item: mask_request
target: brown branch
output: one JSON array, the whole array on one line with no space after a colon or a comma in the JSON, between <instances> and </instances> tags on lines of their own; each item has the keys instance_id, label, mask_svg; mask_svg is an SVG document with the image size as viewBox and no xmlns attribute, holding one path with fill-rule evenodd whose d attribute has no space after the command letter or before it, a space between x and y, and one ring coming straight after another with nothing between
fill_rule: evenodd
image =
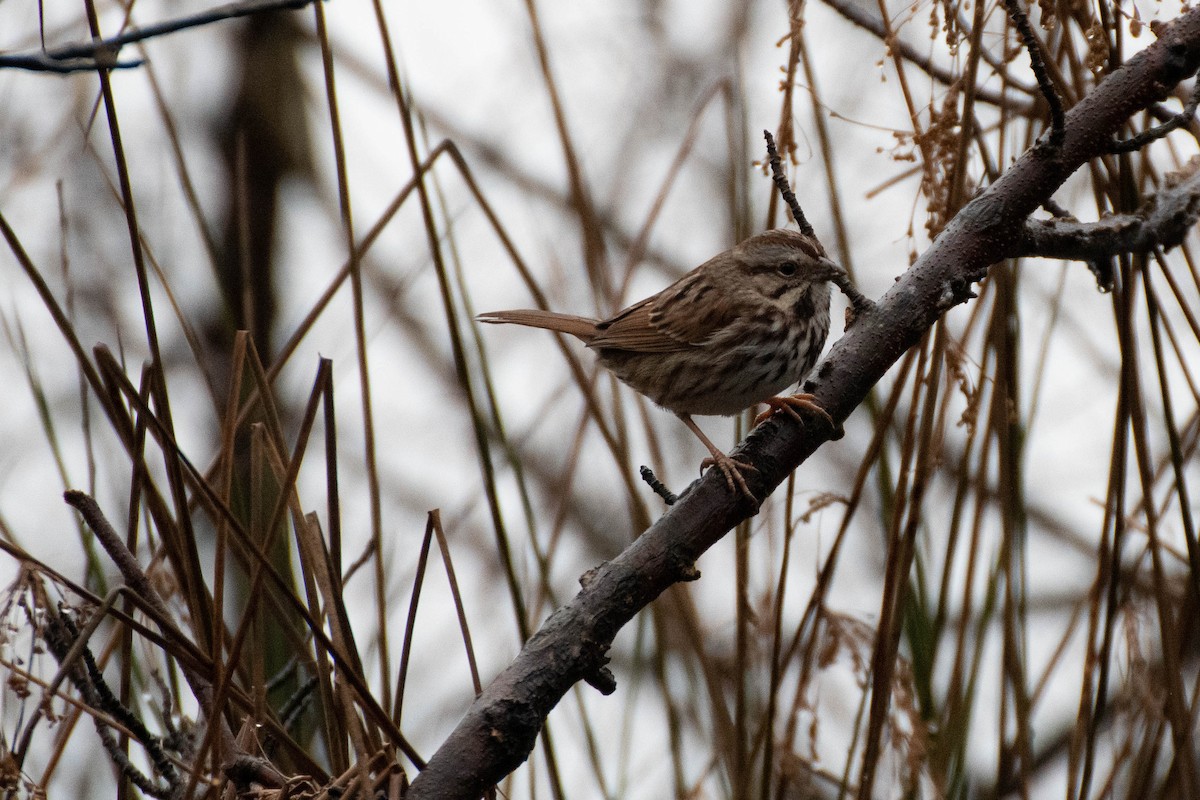
<instances>
[{"instance_id":1,"label":"brown branch","mask_svg":"<svg viewBox=\"0 0 1200 800\"><path fill-rule=\"evenodd\" d=\"M1191 10L1161 30L1159 40L1106 77L1100 85L1066 114L1061 147L1030 149L990 187L960 210L933 244L881 299L835 346L805 387L838 423L845 420L896 361L948 310L972 297L971 284L984 278L990 265L1016 252L1027 219L1079 166L1105 153L1112 137L1132 115L1163 98L1167 90L1200 68L1200 10ZM511 664L487 687L409 789L408 800L473 800L528 758L544 719L575 682L600 671L615 635L633 616L673 583L696 578L695 560L748 515L740 497L727 489L721 473L710 471L624 552L586 574L581 593L551 616ZM767 495L830 436L826 426L800 427L782 415L758 426L732 456L755 466L746 479L758 496Z\"/></svg>"},{"instance_id":2,"label":"brown branch","mask_svg":"<svg viewBox=\"0 0 1200 800\"><path fill-rule=\"evenodd\" d=\"M1148 252L1158 247L1168 250L1180 244L1200 217L1200 162L1193 162L1184 178L1155 194L1135 213L1109 215L1095 222L1083 223L1069 219L1048 219L1026 220L1015 255L1089 261L1109 258L1126 253Z\"/></svg>"},{"instance_id":3,"label":"brown branch","mask_svg":"<svg viewBox=\"0 0 1200 800\"><path fill-rule=\"evenodd\" d=\"M120 69L141 66L143 60L117 61L117 55L123 46L168 34L221 21L272 11L303 8L315 0L246 0L216 7L207 11L144 27L132 27L120 34L109 38L72 44L28 53L0 54L0 68L11 68L62 74L101 69Z\"/></svg>"}]
</instances>

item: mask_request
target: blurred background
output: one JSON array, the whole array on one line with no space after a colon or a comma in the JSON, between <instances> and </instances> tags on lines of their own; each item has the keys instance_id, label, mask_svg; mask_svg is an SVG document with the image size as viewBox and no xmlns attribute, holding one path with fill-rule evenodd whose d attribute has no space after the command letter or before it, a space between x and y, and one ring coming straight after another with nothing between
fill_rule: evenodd
<instances>
[{"instance_id":1,"label":"blurred background","mask_svg":"<svg viewBox=\"0 0 1200 800\"><path fill-rule=\"evenodd\" d=\"M67 487L92 493L168 599L180 627L286 723L294 750L264 748L288 774L337 773L350 762L302 694L313 656L306 626L328 624L301 589L311 568L292 540L307 513L324 534L370 693L424 758L433 752L474 698L468 650L486 684L589 568L619 552L665 508L636 474L644 463L677 493L696 477L704 449L676 419L597 371L589 352L546 332L475 326L479 311L536 306L602 317L656 290L756 231L788 224L764 172L763 128L777 133L798 197L821 239L869 297L880 297L955 212L1044 130L1045 108L1002 6L932 2L547 3L335 1L215 23L124 47L107 104L96 74L0 70L0 210L28 259L9 244L2 255L0 525L8 543L2 740L17 752L21 791L108 793L124 781L96 765L96 734L69 701L45 700L54 720L33 715L56 663L36 646L40 603L93 607L43 566L103 597L121 578L61 497ZM1198 281L1186 245L1163 262L1115 258L1116 291L1102 293L1087 265L1035 260L997 265L972 304L955 308L846 423L846 438L823 447L752 518L701 561L702 580L670 591L617 637L614 696L579 687L552 714L545 743L502 788L509 798L834 797L861 791L864 753L875 749L872 797L1183 796L1170 732L1193 728L1195 579L1186 554L1194 505ZM1098 2L1030 8L1068 105L1153 37L1143 23L1177 17L1177 5ZM1054 199L1080 220L1134 208L1198 149L1187 128L1141 152L1081 170ZM107 621L91 643L107 674L154 730L197 709L157 644ZM99 401L66 331L92 364L116 366L134 388L156 382L155 416L171 419L179 453L214 489L171 491L180 459L151 426L137 458L105 406L145 424L146 413L108 379L112 403ZM0 51L17 54L90 38L85 4L0 3ZM102 36L200 12L199 4L145 0L94 7ZM261 541L317 623L274 598L286 585L257 583L232 519ZM242 652L212 644L198 610L207 589L228 632L249 626ZM324 406L302 439L320 358L332 362ZM718 446L732 447L748 420L700 419ZM292 494L283 468L302 442ZM250 399L270 379L274 411ZM146 507L153 493L168 498L165 516ZM880 637L881 607L900 626ZM413 180L433 152L422 195ZM1184 689L1182 712L1167 700L1171 687ZM846 302L835 295L833 342ZM429 538L435 509L445 547ZM282 491L293 513L271 516ZM461 597L449 590L447 552Z\"/></svg>"}]
</instances>

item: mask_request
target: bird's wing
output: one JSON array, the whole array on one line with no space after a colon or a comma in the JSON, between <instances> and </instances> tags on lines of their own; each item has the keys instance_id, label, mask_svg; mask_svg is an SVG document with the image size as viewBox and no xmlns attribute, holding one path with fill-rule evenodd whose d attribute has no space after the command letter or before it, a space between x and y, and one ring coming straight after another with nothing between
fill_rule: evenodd
<instances>
[{"instance_id":1,"label":"bird's wing","mask_svg":"<svg viewBox=\"0 0 1200 800\"><path fill-rule=\"evenodd\" d=\"M716 290L703 276L689 275L661 292L631 306L597 325L597 334L587 345L592 348L609 348L640 352L677 352L704 346L712 337L736 318L738 309L726 299L717 302Z\"/></svg>"}]
</instances>

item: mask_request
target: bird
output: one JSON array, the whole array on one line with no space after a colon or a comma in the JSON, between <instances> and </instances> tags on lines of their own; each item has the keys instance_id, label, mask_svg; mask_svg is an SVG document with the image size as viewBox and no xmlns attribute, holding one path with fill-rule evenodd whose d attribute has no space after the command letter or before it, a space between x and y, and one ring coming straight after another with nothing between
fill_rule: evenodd
<instances>
[{"instance_id":1,"label":"bird","mask_svg":"<svg viewBox=\"0 0 1200 800\"><path fill-rule=\"evenodd\" d=\"M829 257L814 236L787 229L773 229L754 235L700 265L666 288L604 319L534 309L487 312L476 317L481 323L517 325L560 332L580 339L619 380L674 414L699 438L710 454L701 467L715 466L722 472L731 494L736 489L757 505L742 473L755 467L727 456L699 428L692 416L731 416L762 402L771 406L754 424L780 411L804 422L797 409L805 409L835 425L811 394L776 395L805 378L821 354L830 328L830 280L840 283L846 273Z\"/></svg>"}]
</instances>

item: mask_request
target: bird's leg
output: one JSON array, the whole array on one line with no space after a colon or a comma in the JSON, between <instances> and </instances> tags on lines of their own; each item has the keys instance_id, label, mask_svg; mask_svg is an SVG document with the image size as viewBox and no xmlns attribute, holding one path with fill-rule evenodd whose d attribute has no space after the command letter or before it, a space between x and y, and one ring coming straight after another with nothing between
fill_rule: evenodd
<instances>
[{"instance_id":1,"label":"bird's leg","mask_svg":"<svg viewBox=\"0 0 1200 800\"><path fill-rule=\"evenodd\" d=\"M844 435L844 431L821 406L816 403L815 396L807 393L799 393L791 396L769 398L763 402L770 408L757 416L754 421L754 427L778 413L784 412L803 425L806 421L797 410L801 409L819 417L828 424L835 434L834 438L840 438Z\"/></svg>"},{"instance_id":2,"label":"bird's leg","mask_svg":"<svg viewBox=\"0 0 1200 800\"><path fill-rule=\"evenodd\" d=\"M715 466L720 469L724 476L729 489L732 493L736 487L741 493L756 506L760 503L748 487L740 470L757 471L755 467L748 463L732 459L713 444L692 419L690 415L684 414L677 414L684 423L701 441L710 452L711 457L703 461L701 465L702 469L708 466Z\"/></svg>"}]
</instances>

